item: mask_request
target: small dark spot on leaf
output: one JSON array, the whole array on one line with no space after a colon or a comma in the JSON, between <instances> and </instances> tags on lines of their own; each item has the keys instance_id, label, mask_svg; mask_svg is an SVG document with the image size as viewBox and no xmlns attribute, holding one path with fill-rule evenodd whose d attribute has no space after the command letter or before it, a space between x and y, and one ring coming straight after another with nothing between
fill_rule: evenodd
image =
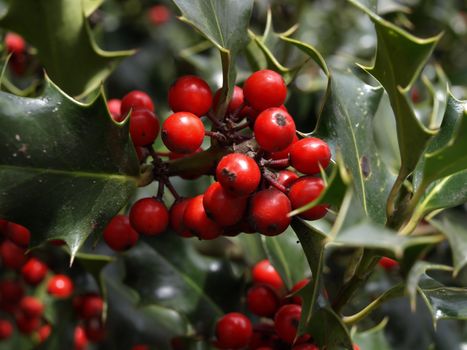
<instances>
[{"instance_id":1,"label":"small dark spot on leaf","mask_svg":"<svg viewBox=\"0 0 467 350\"><path fill-rule=\"evenodd\" d=\"M369 161L367 157L366 156L362 156L360 160L360 168L361 166L362 173L365 178L368 178L371 173L371 171Z\"/></svg>"}]
</instances>

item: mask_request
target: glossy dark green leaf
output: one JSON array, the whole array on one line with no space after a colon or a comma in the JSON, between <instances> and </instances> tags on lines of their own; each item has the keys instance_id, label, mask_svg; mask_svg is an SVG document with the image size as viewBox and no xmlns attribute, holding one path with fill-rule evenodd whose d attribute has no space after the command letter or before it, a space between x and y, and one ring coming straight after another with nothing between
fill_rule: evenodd
<instances>
[{"instance_id":1,"label":"glossy dark green leaf","mask_svg":"<svg viewBox=\"0 0 467 350\"><path fill-rule=\"evenodd\" d=\"M105 0L83 0L83 7L85 15L88 16L94 12L104 1Z\"/></svg>"},{"instance_id":2,"label":"glossy dark green leaf","mask_svg":"<svg viewBox=\"0 0 467 350\"><path fill-rule=\"evenodd\" d=\"M128 124L118 125L110 118L103 95L99 95L96 100L86 105L78 103L63 93L51 82L47 81L45 90L40 98L23 98L0 92L0 216L26 226L32 231L31 245L35 246L48 239L64 239L70 248L73 256L91 233L100 232L110 218L116 214L125 205L137 186L139 175L139 167L131 140L128 134Z\"/></svg>"},{"instance_id":3,"label":"glossy dark green leaf","mask_svg":"<svg viewBox=\"0 0 467 350\"><path fill-rule=\"evenodd\" d=\"M170 232L152 240L150 245L143 243L139 244L123 256L126 272L125 283L138 292L144 305L155 304L173 309L186 316L197 329L203 332L209 331L215 319L221 316L225 310L233 310L237 305L239 299L243 292L243 276L237 274L232 265L229 261L211 259L202 256L195 250L188 240L184 240Z\"/></svg>"},{"instance_id":4,"label":"glossy dark green leaf","mask_svg":"<svg viewBox=\"0 0 467 350\"><path fill-rule=\"evenodd\" d=\"M387 320L383 320L380 324L375 327L370 329L363 332L357 332L353 337L354 343L358 345L362 349L367 349L390 350L392 349L388 341L385 336L384 329L387 323Z\"/></svg>"},{"instance_id":5,"label":"glossy dark green leaf","mask_svg":"<svg viewBox=\"0 0 467 350\"><path fill-rule=\"evenodd\" d=\"M37 48L39 58L51 79L69 94L74 96L83 94L97 88L112 71L120 60L132 54L131 51L106 52L100 49L95 42L85 16L85 11L93 8L88 0L84 9L82 1L51 0L12 0L7 13L0 21L0 26L7 28L20 34L32 45Z\"/></svg>"},{"instance_id":6,"label":"glossy dark green leaf","mask_svg":"<svg viewBox=\"0 0 467 350\"><path fill-rule=\"evenodd\" d=\"M332 350L342 349L351 350L353 349L353 344L348 329L342 321L340 317L329 308L319 308L313 315L307 330L313 337L315 343L321 348Z\"/></svg>"},{"instance_id":7,"label":"glossy dark green leaf","mask_svg":"<svg viewBox=\"0 0 467 350\"><path fill-rule=\"evenodd\" d=\"M284 233L273 237L261 236L262 243L267 256L271 263L280 274L287 288L290 289L294 284L308 276L309 272L305 255L301 246L293 230L289 227Z\"/></svg>"}]
</instances>

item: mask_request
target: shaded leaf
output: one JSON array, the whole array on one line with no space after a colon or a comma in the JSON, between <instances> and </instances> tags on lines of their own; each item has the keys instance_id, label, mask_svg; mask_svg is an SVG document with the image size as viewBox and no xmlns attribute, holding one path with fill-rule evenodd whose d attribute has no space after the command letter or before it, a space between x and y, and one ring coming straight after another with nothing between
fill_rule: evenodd
<instances>
[{"instance_id":1,"label":"shaded leaf","mask_svg":"<svg viewBox=\"0 0 467 350\"><path fill-rule=\"evenodd\" d=\"M85 15L88 16L92 14L104 1L105 0L83 0L83 7Z\"/></svg>"},{"instance_id":2,"label":"shaded leaf","mask_svg":"<svg viewBox=\"0 0 467 350\"><path fill-rule=\"evenodd\" d=\"M343 323L340 317L329 308L319 308L313 315L307 330L313 337L315 343L320 347L331 350L343 349L352 350L353 348L353 344L347 328Z\"/></svg>"},{"instance_id":3,"label":"shaded leaf","mask_svg":"<svg viewBox=\"0 0 467 350\"><path fill-rule=\"evenodd\" d=\"M357 332L353 337L353 341L362 349L369 349L388 350L392 349L385 336L384 329L387 323L386 319L379 324L375 327L370 329L363 332Z\"/></svg>"},{"instance_id":4,"label":"shaded leaf","mask_svg":"<svg viewBox=\"0 0 467 350\"><path fill-rule=\"evenodd\" d=\"M101 94L92 102L86 105L78 103L64 94L48 80L45 90L39 99L23 98L0 92L0 216L28 227L32 233L31 245L35 246L48 239L63 239L70 248L72 257L90 234L100 232L109 220L125 205L138 185L139 167L131 140L128 134L128 123L119 125L114 122L108 112L104 98Z\"/></svg>"}]
</instances>

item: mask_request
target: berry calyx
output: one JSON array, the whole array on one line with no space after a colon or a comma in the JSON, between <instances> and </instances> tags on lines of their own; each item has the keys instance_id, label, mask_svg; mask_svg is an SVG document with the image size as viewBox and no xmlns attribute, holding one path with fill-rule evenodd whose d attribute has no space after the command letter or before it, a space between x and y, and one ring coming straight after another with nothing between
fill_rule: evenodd
<instances>
[{"instance_id":1,"label":"berry calyx","mask_svg":"<svg viewBox=\"0 0 467 350\"><path fill-rule=\"evenodd\" d=\"M269 152L277 152L285 149L292 144L296 131L294 120L287 112L279 108L269 108L260 113L256 119L254 126L254 132L256 140L261 148Z\"/></svg>"},{"instance_id":2,"label":"berry calyx","mask_svg":"<svg viewBox=\"0 0 467 350\"><path fill-rule=\"evenodd\" d=\"M205 134L205 129L201 120L194 114L187 112L179 112L171 115L163 122L161 135L163 142L168 149L173 152L185 154L195 152L202 144Z\"/></svg>"},{"instance_id":3,"label":"berry calyx","mask_svg":"<svg viewBox=\"0 0 467 350\"><path fill-rule=\"evenodd\" d=\"M251 322L246 316L240 313L233 312L225 315L217 321L216 326L217 345L222 349L239 349L247 346L250 341L253 332Z\"/></svg>"},{"instance_id":4,"label":"berry calyx","mask_svg":"<svg viewBox=\"0 0 467 350\"><path fill-rule=\"evenodd\" d=\"M134 203L130 211L129 218L132 227L139 233L150 236L158 235L164 232L167 228L169 220L169 213L164 203L159 200L152 198L143 198Z\"/></svg>"},{"instance_id":5,"label":"berry calyx","mask_svg":"<svg viewBox=\"0 0 467 350\"><path fill-rule=\"evenodd\" d=\"M325 187L324 181L320 178L309 176L298 178L290 187L288 194L293 210L294 209L300 208L317 199L321 194ZM319 204L298 215L301 218L307 220L318 220L325 216L327 212L328 205L324 204Z\"/></svg>"},{"instance_id":6,"label":"berry calyx","mask_svg":"<svg viewBox=\"0 0 467 350\"><path fill-rule=\"evenodd\" d=\"M291 222L291 218L287 216L291 209L291 203L287 196L282 192L274 188L270 188L258 192L253 195L250 201L250 213L249 218L251 223L259 233L269 236L277 235L285 231Z\"/></svg>"},{"instance_id":7,"label":"berry calyx","mask_svg":"<svg viewBox=\"0 0 467 350\"><path fill-rule=\"evenodd\" d=\"M320 173L320 167L325 170L331 161L331 152L327 143L320 139L313 137L308 137L295 142L290 149L290 163L295 169L304 174L311 175Z\"/></svg>"},{"instance_id":8,"label":"berry calyx","mask_svg":"<svg viewBox=\"0 0 467 350\"><path fill-rule=\"evenodd\" d=\"M13 326L10 321L4 319L0 319L0 340L4 340L10 338L13 332Z\"/></svg>"},{"instance_id":9,"label":"berry calyx","mask_svg":"<svg viewBox=\"0 0 467 350\"><path fill-rule=\"evenodd\" d=\"M45 277L48 271L48 268L46 264L40 260L36 258L32 257L25 263L21 270L22 278L30 285L35 286L39 284Z\"/></svg>"},{"instance_id":10,"label":"berry calyx","mask_svg":"<svg viewBox=\"0 0 467 350\"><path fill-rule=\"evenodd\" d=\"M300 321L302 307L294 304L289 304L281 307L276 314L274 320L275 328L277 333L282 340L290 344L294 342L297 333L297 329Z\"/></svg>"},{"instance_id":11,"label":"berry calyx","mask_svg":"<svg viewBox=\"0 0 467 350\"><path fill-rule=\"evenodd\" d=\"M271 287L276 290L280 290L284 288L284 283L282 279L278 273L275 269L271 264L269 260L266 259L259 262L253 267L252 272L252 278L254 283L267 285Z\"/></svg>"},{"instance_id":12,"label":"berry calyx","mask_svg":"<svg viewBox=\"0 0 467 350\"><path fill-rule=\"evenodd\" d=\"M121 103L120 112L121 120L126 117L132 109L132 115L135 110L145 109L154 112L154 105L149 95L142 91L135 90L130 92L122 98Z\"/></svg>"},{"instance_id":13,"label":"berry calyx","mask_svg":"<svg viewBox=\"0 0 467 350\"><path fill-rule=\"evenodd\" d=\"M268 108L281 106L285 101L287 94L287 87L281 75L271 70L261 70L252 74L244 83L243 90L245 98L251 107L258 111L262 111Z\"/></svg>"},{"instance_id":14,"label":"berry calyx","mask_svg":"<svg viewBox=\"0 0 467 350\"><path fill-rule=\"evenodd\" d=\"M278 297L275 292L271 288L266 285L257 285L250 288L247 293L247 306L249 311L258 316L269 317L274 315L277 310L279 306L279 301Z\"/></svg>"},{"instance_id":15,"label":"berry calyx","mask_svg":"<svg viewBox=\"0 0 467 350\"><path fill-rule=\"evenodd\" d=\"M73 292L74 288L73 282L68 276L60 274L54 275L56 276L51 277L49 281L48 280L47 290L49 294L55 297L64 299L70 297Z\"/></svg>"},{"instance_id":16,"label":"berry calyx","mask_svg":"<svg viewBox=\"0 0 467 350\"><path fill-rule=\"evenodd\" d=\"M221 227L214 221L208 217L204 208L203 201L203 195L198 195L190 200L187 205L184 212L183 216L183 220L184 226L188 229L195 235L201 239L208 240L214 239L221 235L222 231Z\"/></svg>"},{"instance_id":17,"label":"berry calyx","mask_svg":"<svg viewBox=\"0 0 467 350\"><path fill-rule=\"evenodd\" d=\"M123 251L129 249L135 245L137 241L139 236L136 230L134 230L130 224L130 221L128 217L123 215L117 215L109 222L103 232L103 237L105 241L109 247L116 251Z\"/></svg>"},{"instance_id":18,"label":"berry calyx","mask_svg":"<svg viewBox=\"0 0 467 350\"><path fill-rule=\"evenodd\" d=\"M208 188L205 192L203 198L203 205L208 216L221 226L230 226L235 224L241 220L245 212L247 204L247 197L236 197L229 194L219 182L215 182L208 187Z\"/></svg>"},{"instance_id":19,"label":"berry calyx","mask_svg":"<svg viewBox=\"0 0 467 350\"><path fill-rule=\"evenodd\" d=\"M232 153L223 157L218 164L216 170L216 177L218 182L231 194L235 196L244 196L253 193L259 185L261 178L260 170L257 164L252 158L240 153Z\"/></svg>"},{"instance_id":20,"label":"berry calyx","mask_svg":"<svg viewBox=\"0 0 467 350\"><path fill-rule=\"evenodd\" d=\"M207 83L201 78L192 75L188 75L179 78L171 87L168 94L168 100L170 108L175 112L191 112L199 117L205 115L210 110L212 103L212 93Z\"/></svg>"},{"instance_id":21,"label":"berry calyx","mask_svg":"<svg viewBox=\"0 0 467 350\"><path fill-rule=\"evenodd\" d=\"M133 142L135 146L145 146L150 145L154 142L157 137L160 128L159 121L154 113L147 109L140 109L131 113L130 120L130 134Z\"/></svg>"},{"instance_id":22,"label":"berry calyx","mask_svg":"<svg viewBox=\"0 0 467 350\"><path fill-rule=\"evenodd\" d=\"M21 247L26 248L28 247L30 241L31 235L30 231L25 227L21 225L12 222L8 222L8 224L6 228L6 234L9 239L14 243Z\"/></svg>"}]
</instances>

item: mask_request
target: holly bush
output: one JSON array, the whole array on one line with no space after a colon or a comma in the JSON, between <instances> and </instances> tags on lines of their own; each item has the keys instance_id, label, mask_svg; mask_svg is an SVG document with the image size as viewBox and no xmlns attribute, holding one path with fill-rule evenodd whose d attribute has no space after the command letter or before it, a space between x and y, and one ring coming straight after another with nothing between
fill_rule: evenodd
<instances>
[{"instance_id":1,"label":"holly bush","mask_svg":"<svg viewBox=\"0 0 467 350\"><path fill-rule=\"evenodd\" d=\"M0 86L0 349L116 349L121 350L168 349L460 349L465 347L467 310L467 190L467 115L466 16L462 1L394 0L275 1L231 0L2 0L0 24L3 35Z\"/></svg>"}]
</instances>

